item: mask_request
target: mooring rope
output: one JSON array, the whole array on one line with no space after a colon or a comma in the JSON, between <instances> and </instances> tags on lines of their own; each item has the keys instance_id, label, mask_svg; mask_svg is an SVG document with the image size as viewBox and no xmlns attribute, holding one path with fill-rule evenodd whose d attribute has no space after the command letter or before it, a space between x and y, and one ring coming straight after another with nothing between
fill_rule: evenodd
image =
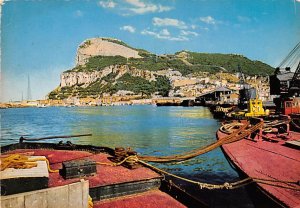
<instances>
[{"instance_id":1,"label":"mooring rope","mask_svg":"<svg viewBox=\"0 0 300 208\"><path fill-rule=\"evenodd\" d=\"M222 133L230 134L234 132L236 129L237 131L236 127L239 127L244 125L243 123L235 122L231 123L230 123L222 125L219 129Z\"/></svg>"},{"instance_id":2,"label":"mooring rope","mask_svg":"<svg viewBox=\"0 0 300 208\"><path fill-rule=\"evenodd\" d=\"M98 163L96 164L103 165L117 166L121 165L126 162L126 161L131 160L135 161L135 163L139 163L155 171L165 175L193 184L197 185L201 189L215 190L218 189L237 189L255 182L258 183L264 184L281 188L283 188L295 190L300 190L299 181L288 181L273 179L269 179L252 177L248 177L244 179L234 182L225 182L222 184L214 184L201 182L185 178L185 177L180 176L173 174L161 169L154 166L144 161L139 159L136 155L132 156L129 156L123 159L121 162L117 163Z\"/></svg>"},{"instance_id":3,"label":"mooring rope","mask_svg":"<svg viewBox=\"0 0 300 208\"><path fill-rule=\"evenodd\" d=\"M172 162L178 162L187 160L195 157L213 150L221 146L221 145L230 143L238 141L248 136L254 132L258 130L263 127L263 122L261 122L257 124L247 129L247 127L249 127L249 123L246 123L246 124L242 126L231 134L211 144L185 153L168 156L145 156L139 155L138 158L144 161L151 162L163 163Z\"/></svg>"},{"instance_id":4,"label":"mooring rope","mask_svg":"<svg viewBox=\"0 0 300 208\"><path fill-rule=\"evenodd\" d=\"M291 120L291 124L298 130L300 131L300 126L295 123L294 120Z\"/></svg>"},{"instance_id":5,"label":"mooring rope","mask_svg":"<svg viewBox=\"0 0 300 208\"><path fill-rule=\"evenodd\" d=\"M254 182L264 184L281 188L283 188L295 190L300 190L299 181L287 181L272 179L258 178L254 177L250 177L234 182L226 182L222 184L215 184L205 183L185 178L168 172L158 168L148 163L141 160L138 161L138 162L154 170L163 174L168 175L174 178L176 178L183 181L197 185L202 189L207 189L211 190L220 189L236 189L250 184Z\"/></svg>"},{"instance_id":6,"label":"mooring rope","mask_svg":"<svg viewBox=\"0 0 300 208\"><path fill-rule=\"evenodd\" d=\"M114 166L119 166L126 162L131 163L135 163L139 161L140 160L136 157L138 156L133 155L131 156L129 156L123 159L122 161L118 162L107 163L101 162L96 162L97 165L101 165Z\"/></svg>"}]
</instances>

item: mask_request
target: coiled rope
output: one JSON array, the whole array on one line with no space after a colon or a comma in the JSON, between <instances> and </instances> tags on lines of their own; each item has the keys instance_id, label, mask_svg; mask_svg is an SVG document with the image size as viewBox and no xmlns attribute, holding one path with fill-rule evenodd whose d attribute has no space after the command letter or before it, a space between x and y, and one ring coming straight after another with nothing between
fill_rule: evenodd
<instances>
[{"instance_id":1,"label":"coiled rope","mask_svg":"<svg viewBox=\"0 0 300 208\"><path fill-rule=\"evenodd\" d=\"M244 125L243 123L235 122L231 123L230 123L222 125L219 129L222 133L230 134L237 130L236 127L239 127Z\"/></svg>"},{"instance_id":2,"label":"coiled rope","mask_svg":"<svg viewBox=\"0 0 300 208\"><path fill-rule=\"evenodd\" d=\"M9 155L0 159L0 171L2 171L8 168L23 169L29 169L27 168L37 167L37 161L46 161L47 165L48 171L52 173L54 172L58 172L58 170L52 170L49 163L48 159L47 159L43 157L30 158L27 156L23 154L13 154Z\"/></svg>"}]
</instances>

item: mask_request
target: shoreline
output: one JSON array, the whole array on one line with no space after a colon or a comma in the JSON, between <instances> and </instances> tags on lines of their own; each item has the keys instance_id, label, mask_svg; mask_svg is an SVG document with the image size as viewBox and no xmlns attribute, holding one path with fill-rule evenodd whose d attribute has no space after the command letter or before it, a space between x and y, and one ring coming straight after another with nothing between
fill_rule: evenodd
<instances>
[{"instance_id":1,"label":"shoreline","mask_svg":"<svg viewBox=\"0 0 300 208\"><path fill-rule=\"evenodd\" d=\"M162 97L160 98L138 99L134 100L122 101L115 101L109 100L106 102L97 102L93 101L85 102L68 102L61 100L43 100L21 101L16 101L12 102L0 103L0 109L15 108L37 108L58 107L87 107L92 106L90 107L101 106L113 106L134 105L155 105L158 103L162 104L167 103L180 103L184 100L193 100L196 98L190 98L186 97L182 98L176 97Z\"/></svg>"}]
</instances>

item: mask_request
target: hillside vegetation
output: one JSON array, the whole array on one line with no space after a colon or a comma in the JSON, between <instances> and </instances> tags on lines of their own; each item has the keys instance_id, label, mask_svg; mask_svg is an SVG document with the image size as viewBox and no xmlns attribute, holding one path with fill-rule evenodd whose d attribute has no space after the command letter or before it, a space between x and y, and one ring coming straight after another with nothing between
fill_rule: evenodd
<instances>
[{"instance_id":1,"label":"hillside vegetation","mask_svg":"<svg viewBox=\"0 0 300 208\"><path fill-rule=\"evenodd\" d=\"M204 53L188 52L189 55L187 59L191 64L196 65L209 67L218 66L225 68L228 72L238 72L238 65L240 66L243 73L247 75L268 75L273 74L274 70L272 67L262 62L258 61L253 61L241 55L231 54L217 54L219 53L212 54Z\"/></svg>"},{"instance_id":2,"label":"hillside vegetation","mask_svg":"<svg viewBox=\"0 0 300 208\"><path fill-rule=\"evenodd\" d=\"M64 99L70 97L77 97L84 98L89 96L90 97L96 98L105 93L112 95L120 90L133 92L135 94L140 94L144 97L149 97L153 93L157 92L160 96L167 96L169 91L171 88L170 81L164 76L157 76L155 81L149 81L143 78L139 77L134 77L127 73L120 77L116 83L115 77L118 75L111 72L109 75L92 83L84 88L80 86L67 87L63 87L59 89L52 91L49 95L49 99Z\"/></svg>"},{"instance_id":3,"label":"hillside vegetation","mask_svg":"<svg viewBox=\"0 0 300 208\"><path fill-rule=\"evenodd\" d=\"M112 65L126 65L134 67L141 70L157 71L171 68L172 69L181 72L183 76L193 73L202 72L208 72L213 74L221 71L225 71L231 73L238 72L238 65L240 65L243 73L247 75L261 75L265 76L268 75L273 74L274 70L272 67L266 64L259 61L253 61L245 57L240 55L226 54L212 54L204 53L188 52L188 55L186 59L183 59L176 56L157 56L146 52L143 54L143 58L131 58L127 59L121 56L97 56L89 58L88 62L84 65L80 65L71 70L66 71L68 72L73 71L79 72L101 70L106 67Z\"/></svg>"},{"instance_id":4,"label":"hillside vegetation","mask_svg":"<svg viewBox=\"0 0 300 208\"><path fill-rule=\"evenodd\" d=\"M76 72L100 72L105 68L109 66L122 66L127 65L129 69L143 70L154 71L168 70L179 71L186 80L201 74L212 78L218 76L219 72L230 75L234 73L239 72L238 65L245 75L257 75L266 76L274 73L273 67L259 61L253 61L241 55L231 54L207 53L201 53L185 51L181 51L170 55L162 55L158 56L142 49L136 49L117 39L103 38L101 39L118 44L132 49L138 51L138 55L143 58L126 58L122 56L105 56L99 55L88 58L85 64L79 65L63 73ZM155 75L155 79L151 79L137 75L133 76L131 73L126 73L121 76L117 73L112 72L102 77L91 83L90 82L78 84L74 83L70 86L59 87L48 94L50 99L64 99L70 97L78 97L82 98L87 97L100 97L104 94L108 94L112 95L120 91L124 91L130 93L142 95L142 97L151 97L151 95L157 94L168 97L168 93L171 88L171 78L166 76ZM80 47L87 47L92 44L90 40L86 40Z\"/></svg>"}]
</instances>

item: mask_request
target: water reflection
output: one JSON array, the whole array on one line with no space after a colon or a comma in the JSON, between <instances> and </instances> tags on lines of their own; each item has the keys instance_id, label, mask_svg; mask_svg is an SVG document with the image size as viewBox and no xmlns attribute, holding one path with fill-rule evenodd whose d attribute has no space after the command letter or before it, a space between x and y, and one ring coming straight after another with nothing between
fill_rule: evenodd
<instances>
[{"instance_id":1,"label":"water reflection","mask_svg":"<svg viewBox=\"0 0 300 208\"><path fill-rule=\"evenodd\" d=\"M2 127L1 132L2 138L1 145L16 142L21 135L25 135L28 137L41 137L55 135L63 135L93 133L93 137L84 137L71 139L74 143L99 145L112 147L121 146L130 146L134 148L142 154L166 155L184 152L198 147L207 145L215 140L215 132L219 124L212 117L208 109L202 107L192 108L174 107L160 108L153 106L112 106L110 107L95 107L65 108L61 107L41 108L9 109L1 110ZM188 165L196 165L188 162ZM60 141L58 139L52 142Z\"/></svg>"},{"instance_id":2,"label":"water reflection","mask_svg":"<svg viewBox=\"0 0 300 208\"><path fill-rule=\"evenodd\" d=\"M112 147L121 146L133 148L141 154L148 155L168 155L180 153L206 145L215 141L215 133L219 126L219 123L213 119L208 109L203 107L186 108L182 107L166 107L144 106L105 106L101 107L80 107L68 108L60 107L38 108L12 109L1 109L1 145L16 143L21 135L25 135L28 137L42 137L54 135L66 135L91 133L94 136L76 138L72 139L72 143L83 144L89 144ZM229 179L233 180L238 178L236 172L232 170L219 148L208 153L190 160L183 163L157 164L158 167L165 169L177 174L197 180L209 182L222 182ZM57 139L50 142L57 142L62 139Z\"/></svg>"}]
</instances>

